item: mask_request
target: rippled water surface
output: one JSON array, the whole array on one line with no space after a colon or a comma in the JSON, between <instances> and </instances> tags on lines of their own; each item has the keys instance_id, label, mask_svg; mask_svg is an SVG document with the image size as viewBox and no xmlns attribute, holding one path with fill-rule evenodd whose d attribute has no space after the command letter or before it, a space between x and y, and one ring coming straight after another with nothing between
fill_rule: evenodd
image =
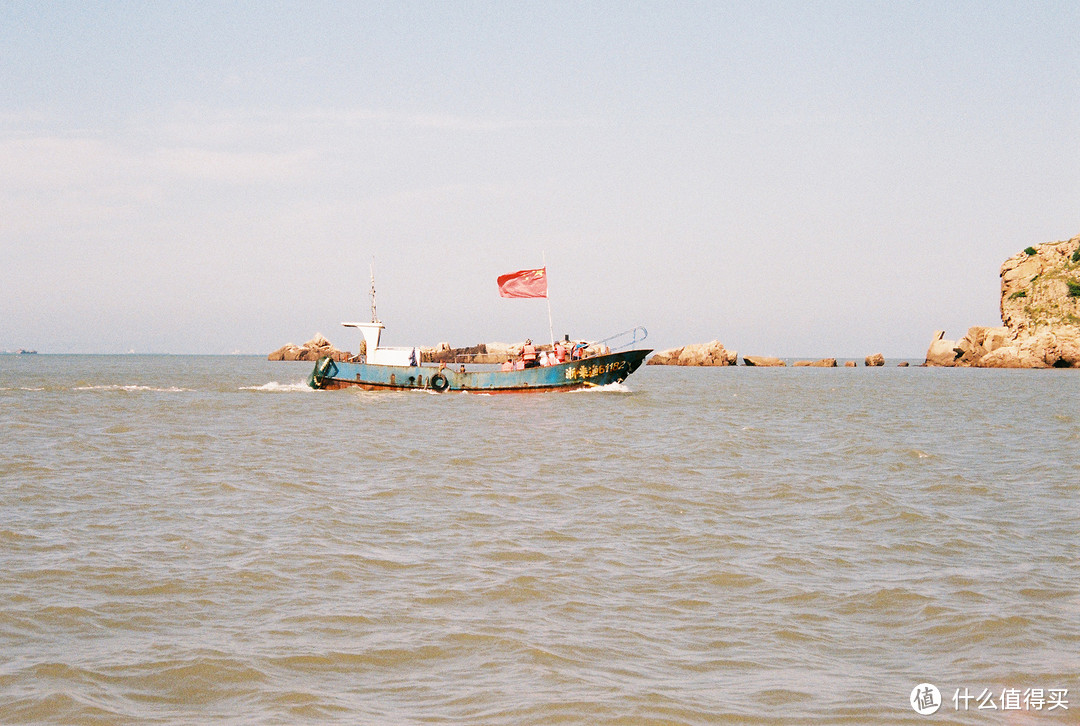
<instances>
[{"instance_id":1,"label":"rippled water surface","mask_svg":"<svg viewBox=\"0 0 1080 726\"><path fill-rule=\"evenodd\" d=\"M617 390L528 396L310 391L302 384L310 366L241 357L0 356L0 723L456 723L461 724L642 723L1051 723L1080 721L1080 380L1079 372L907 369L643 369ZM908 695L924 681L939 687L943 704L934 717L915 714ZM1011 688L1031 695L1056 689L1058 703L1002 702ZM952 699L964 692L994 695L995 711Z\"/></svg>"}]
</instances>

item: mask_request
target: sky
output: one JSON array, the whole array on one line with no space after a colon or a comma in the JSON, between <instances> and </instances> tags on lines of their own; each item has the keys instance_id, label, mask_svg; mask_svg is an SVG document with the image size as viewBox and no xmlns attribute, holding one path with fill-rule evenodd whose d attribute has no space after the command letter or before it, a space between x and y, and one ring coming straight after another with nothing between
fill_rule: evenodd
<instances>
[{"instance_id":1,"label":"sky","mask_svg":"<svg viewBox=\"0 0 1080 726\"><path fill-rule=\"evenodd\" d=\"M0 350L27 348L46 353L265 353L321 332L340 348L355 350L360 336L339 323L370 318L370 269L374 267L384 345L455 345L549 339L548 307L543 300L502 299L497 295L497 275L547 264L553 335L596 340L642 325L655 349L716 340L744 355L922 358L937 328L958 339L972 325L999 325L999 265L1024 247L1080 235L1080 4L1073 2L294 2L62 2L5 0L0 15Z\"/></svg>"}]
</instances>

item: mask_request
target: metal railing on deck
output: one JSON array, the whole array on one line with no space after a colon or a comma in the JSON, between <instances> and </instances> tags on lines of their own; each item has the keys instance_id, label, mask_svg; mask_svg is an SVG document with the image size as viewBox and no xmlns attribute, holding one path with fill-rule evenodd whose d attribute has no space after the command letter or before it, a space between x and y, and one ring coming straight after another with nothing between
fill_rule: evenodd
<instances>
[{"instance_id":1,"label":"metal railing on deck","mask_svg":"<svg viewBox=\"0 0 1080 726\"><path fill-rule=\"evenodd\" d=\"M621 332L599 341L580 341L587 344L588 356L598 355L597 351L605 346L611 351L635 347L647 338L648 332L644 326L638 326ZM512 359L520 355L520 349L516 353L512 350L507 352L495 353L457 353L450 356L425 356L424 363L467 364L488 364L497 365L508 358ZM537 347L542 350L546 350L550 347L544 344Z\"/></svg>"},{"instance_id":2,"label":"metal railing on deck","mask_svg":"<svg viewBox=\"0 0 1080 726\"><path fill-rule=\"evenodd\" d=\"M649 334L644 326L637 326L631 329L616 334L597 342L600 345L607 345L612 350L619 350L625 348L635 347L640 342L645 340ZM612 341L624 341L617 345L610 342Z\"/></svg>"}]
</instances>

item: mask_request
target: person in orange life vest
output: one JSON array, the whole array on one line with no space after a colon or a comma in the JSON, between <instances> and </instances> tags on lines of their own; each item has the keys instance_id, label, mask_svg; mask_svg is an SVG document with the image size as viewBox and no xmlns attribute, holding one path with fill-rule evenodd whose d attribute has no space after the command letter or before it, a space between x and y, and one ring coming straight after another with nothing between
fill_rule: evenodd
<instances>
[{"instance_id":1,"label":"person in orange life vest","mask_svg":"<svg viewBox=\"0 0 1080 726\"><path fill-rule=\"evenodd\" d=\"M561 363L565 362L567 353L566 348L562 341L556 343L554 350L555 360L556 358L557 363Z\"/></svg>"},{"instance_id":2,"label":"person in orange life vest","mask_svg":"<svg viewBox=\"0 0 1080 726\"><path fill-rule=\"evenodd\" d=\"M536 346L532 343L531 339L526 339L522 352L522 358L525 368L537 367L539 364Z\"/></svg>"}]
</instances>

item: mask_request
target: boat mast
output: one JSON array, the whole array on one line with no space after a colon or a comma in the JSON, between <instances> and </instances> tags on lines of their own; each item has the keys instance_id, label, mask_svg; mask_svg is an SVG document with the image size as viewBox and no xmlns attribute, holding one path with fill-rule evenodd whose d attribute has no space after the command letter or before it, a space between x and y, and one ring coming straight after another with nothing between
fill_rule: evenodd
<instances>
[{"instance_id":1,"label":"boat mast","mask_svg":"<svg viewBox=\"0 0 1080 726\"><path fill-rule=\"evenodd\" d=\"M376 309L376 294L374 272L374 261L373 258L370 267L370 278L371 282L370 289L371 318L371 322L375 323L379 322Z\"/></svg>"}]
</instances>

